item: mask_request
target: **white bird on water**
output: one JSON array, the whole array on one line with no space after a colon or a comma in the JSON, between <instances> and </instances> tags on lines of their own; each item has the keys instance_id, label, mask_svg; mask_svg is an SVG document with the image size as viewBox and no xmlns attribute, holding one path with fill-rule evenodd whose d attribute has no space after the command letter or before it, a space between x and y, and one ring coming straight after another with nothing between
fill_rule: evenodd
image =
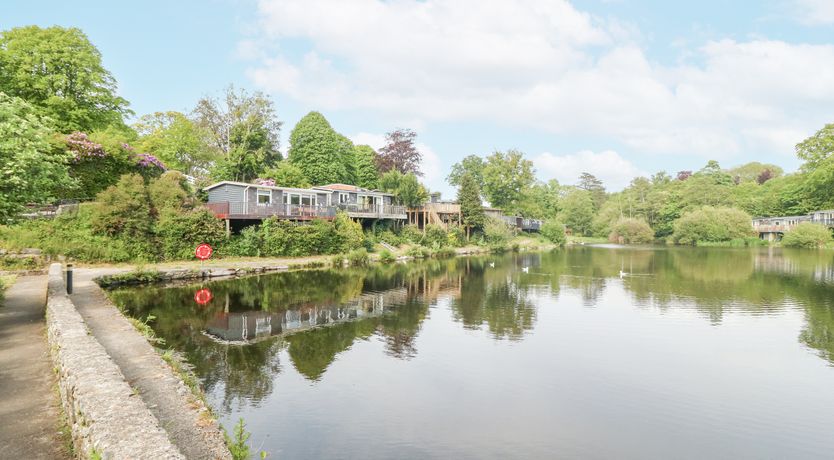
<instances>
[{"instance_id":1,"label":"white bird on water","mask_svg":"<svg viewBox=\"0 0 834 460\"><path fill-rule=\"evenodd\" d=\"M525 273L529 273L529 267L522 267L522 271Z\"/></svg>"},{"instance_id":2,"label":"white bird on water","mask_svg":"<svg viewBox=\"0 0 834 460\"><path fill-rule=\"evenodd\" d=\"M495 263L494 262L490 262L489 265L492 269L493 268L495 267Z\"/></svg>"},{"instance_id":3,"label":"white bird on water","mask_svg":"<svg viewBox=\"0 0 834 460\"><path fill-rule=\"evenodd\" d=\"M624 277L629 274L625 272L624 273L621 269L619 272L619 276L620 278L624 278Z\"/></svg>"}]
</instances>

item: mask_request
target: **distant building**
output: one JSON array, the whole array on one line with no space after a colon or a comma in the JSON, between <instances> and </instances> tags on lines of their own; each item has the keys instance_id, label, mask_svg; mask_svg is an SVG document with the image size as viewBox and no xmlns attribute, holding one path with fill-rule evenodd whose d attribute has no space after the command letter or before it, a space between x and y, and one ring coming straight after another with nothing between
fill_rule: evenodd
<instances>
[{"instance_id":1,"label":"distant building","mask_svg":"<svg viewBox=\"0 0 834 460\"><path fill-rule=\"evenodd\" d=\"M834 210L821 210L806 215L757 218L753 219L752 224L754 231L756 231L760 239L764 239L770 241L780 240L784 233L791 231L800 223L807 222L823 225L829 228L834 228Z\"/></svg>"}]
</instances>

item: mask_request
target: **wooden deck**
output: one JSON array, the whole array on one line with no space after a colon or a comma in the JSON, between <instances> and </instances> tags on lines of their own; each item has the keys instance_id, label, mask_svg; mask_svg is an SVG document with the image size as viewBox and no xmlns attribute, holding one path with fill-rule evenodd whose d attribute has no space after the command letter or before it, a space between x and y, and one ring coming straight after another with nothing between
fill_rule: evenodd
<instances>
[{"instance_id":1,"label":"wooden deck","mask_svg":"<svg viewBox=\"0 0 834 460\"><path fill-rule=\"evenodd\" d=\"M332 220L338 211L343 211L353 218L390 219L407 219L405 207L399 206L369 206L351 205L341 206L297 205L291 204L265 205L248 202L218 202L204 204L217 218L233 220L260 220L271 217L277 217L281 219L301 221L319 219Z\"/></svg>"}]
</instances>

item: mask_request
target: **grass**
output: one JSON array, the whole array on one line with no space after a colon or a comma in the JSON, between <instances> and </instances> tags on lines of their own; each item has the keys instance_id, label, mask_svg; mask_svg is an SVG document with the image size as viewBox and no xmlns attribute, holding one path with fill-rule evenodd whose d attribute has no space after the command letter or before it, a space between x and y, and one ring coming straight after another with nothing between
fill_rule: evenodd
<instances>
[{"instance_id":1,"label":"grass","mask_svg":"<svg viewBox=\"0 0 834 460\"><path fill-rule=\"evenodd\" d=\"M567 240L568 244L599 244L608 242L607 238L599 237L592 237L580 236L570 235L572 236L567 236Z\"/></svg>"},{"instance_id":2,"label":"grass","mask_svg":"<svg viewBox=\"0 0 834 460\"><path fill-rule=\"evenodd\" d=\"M9 288L14 283L16 279L16 275L2 275L0 278L0 300L2 300L4 296L5 290Z\"/></svg>"}]
</instances>

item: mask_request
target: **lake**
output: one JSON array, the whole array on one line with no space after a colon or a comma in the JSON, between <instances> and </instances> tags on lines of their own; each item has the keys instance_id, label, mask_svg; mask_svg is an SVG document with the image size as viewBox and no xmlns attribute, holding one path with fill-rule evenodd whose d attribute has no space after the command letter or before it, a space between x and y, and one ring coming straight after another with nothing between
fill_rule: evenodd
<instances>
[{"instance_id":1,"label":"lake","mask_svg":"<svg viewBox=\"0 0 834 460\"><path fill-rule=\"evenodd\" d=\"M834 441L834 252L770 249L585 246L545 253L525 253L425 261L357 269L295 271L181 287L146 287L111 291L112 299L138 318L155 317L151 324L158 335L187 358L204 385L208 401L228 429L244 417L255 448L268 451L275 458L832 458ZM211 301L204 292L195 303L195 292L204 287L211 291Z\"/></svg>"}]
</instances>

